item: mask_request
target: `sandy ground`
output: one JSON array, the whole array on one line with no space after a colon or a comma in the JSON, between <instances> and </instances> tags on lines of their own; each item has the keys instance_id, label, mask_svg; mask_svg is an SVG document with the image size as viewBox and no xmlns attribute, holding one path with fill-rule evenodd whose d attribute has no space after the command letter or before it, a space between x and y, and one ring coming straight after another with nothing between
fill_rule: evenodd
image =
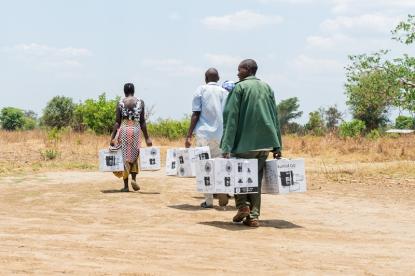
<instances>
[{"instance_id":1,"label":"sandy ground","mask_svg":"<svg viewBox=\"0 0 415 276\"><path fill-rule=\"evenodd\" d=\"M324 275L415 275L415 179L407 179L401 183L392 179L373 179L370 184L359 185L357 180L346 183L335 182L331 183L310 172L309 191L303 194L277 195L264 195L261 219L262 227L255 229L230 223L231 219L236 211L233 202L227 210L215 209L203 210L198 207L202 199L195 191L193 179L182 179L164 176L161 172L143 172L139 177L141 192L119 193L115 190L121 187L121 182L109 173L75 172L47 173L0 179L0 274L51 274L104 275L111 274L144 275L250 274L263 275L288 275L293 274Z\"/></svg>"}]
</instances>

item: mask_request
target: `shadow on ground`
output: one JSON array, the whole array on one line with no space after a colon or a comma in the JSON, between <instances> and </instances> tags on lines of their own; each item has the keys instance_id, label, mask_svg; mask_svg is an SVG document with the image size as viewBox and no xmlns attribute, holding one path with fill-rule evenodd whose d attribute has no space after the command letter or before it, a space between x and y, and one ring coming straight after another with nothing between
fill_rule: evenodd
<instances>
[{"instance_id":1,"label":"shadow on ground","mask_svg":"<svg viewBox=\"0 0 415 276\"><path fill-rule=\"evenodd\" d=\"M255 228L253 228L245 226L243 223L235 223L228 221L209 221L205 222L199 222L198 224L206 225L232 231L237 231L253 229ZM267 227L281 229L286 229L303 228L302 226L283 220L260 220L260 227Z\"/></svg>"},{"instance_id":2,"label":"shadow on ground","mask_svg":"<svg viewBox=\"0 0 415 276\"><path fill-rule=\"evenodd\" d=\"M203 208L199 205L181 204L177 205L171 205L167 207L177 209L179 210L194 211L208 210L225 211L236 211L237 209L233 206L226 206L226 208L218 206L214 206L213 208Z\"/></svg>"},{"instance_id":3,"label":"shadow on ground","mask_svg":"<svg viewBox=\"0 0 415 276\"><path fill-rule=\"evenodd\" d=\"M114 189L110 189L108 190L101 190L101 193L107 194L108 193L127 193L120 190ZM139 192L132 191L130 190L129 192L142 194L147 195L157 195L161 193L159 192L151 192L137 191Z\"/></svg>"}]
</instances>

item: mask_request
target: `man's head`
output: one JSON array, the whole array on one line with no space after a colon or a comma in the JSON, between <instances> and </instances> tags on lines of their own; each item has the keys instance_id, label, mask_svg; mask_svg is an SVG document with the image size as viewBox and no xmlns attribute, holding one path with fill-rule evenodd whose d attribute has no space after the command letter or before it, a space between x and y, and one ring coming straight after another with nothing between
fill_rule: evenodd
<instances>
[{"instance_id":1,"label":"man's head","mask_svg":"<svg viewBox=\"0 0 415 276\"><path fill-rule=\"evenodd\" d=\"M245 59L239 64L238 69L238 76L240 80L242 80L250 76L255 76L256 73L258 68L256 61L252 59Z\"/></svg>"},{"instance_id":2,"label":"man's head","mask_svg":"<svg viewBox=\"0 0 415 276\"><path fill-rule=\"evenodd\" d=\"M218 71L214 68L210 68L206 71L205 76L205 81L206 83L213 82L218 82L219 80L219 76Z\"/></svg>"},{"instance_id":3,"label":"man's head","mask_svg":"<svg viewBox=\"0 0 415 276\"><path fill-rule=\"evenodd\" d=\"M124 86L124 92L126 97L131 96L133 96L135 91L134 90L134 85L131 83L126 83Z\"/></svg>"}]
</instances>

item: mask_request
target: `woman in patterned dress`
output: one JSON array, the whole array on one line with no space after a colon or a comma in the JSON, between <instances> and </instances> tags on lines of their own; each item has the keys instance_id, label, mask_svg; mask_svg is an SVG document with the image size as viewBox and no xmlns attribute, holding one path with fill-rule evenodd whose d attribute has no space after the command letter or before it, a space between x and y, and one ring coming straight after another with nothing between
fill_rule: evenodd
<instances>
[{"instance_id":1,"label":"woman in patterned dress","mask_svg":"<svg viewBox=\"0 0 415 276\"><path fill-rule=\"evenodd\" d=\"M152 142L148 134L145 119L145 106L143 100L134 97L134 85L131 83L125 83L124 88L125 98L121 99L116 109L116 120L112 134L110 145L113 146L116 144L121 145L122 152L124 163L124 170L123 174L124 188L120 191L125 192L129 192L128 183L129 173L132 176L131 185L134 190L137 191L141 188L137 185L136 176L138 172L138 160L141 142L141 130L144 135L147 146L152 146ZM113 139L118 135L117 142Z\"/></svg>"}]
</instances>

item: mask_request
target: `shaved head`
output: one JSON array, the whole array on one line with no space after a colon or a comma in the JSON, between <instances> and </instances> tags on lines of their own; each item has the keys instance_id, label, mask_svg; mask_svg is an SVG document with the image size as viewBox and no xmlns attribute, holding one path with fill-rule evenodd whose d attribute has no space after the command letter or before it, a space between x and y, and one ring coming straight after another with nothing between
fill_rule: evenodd
<instances>
[{"instance_id":1,"label":"shaved head","mask_svg":"<svg viewBox=\"0 0 415 276\"><path fill-rule=\"evenodd\" d=\"M206 83L211 82L215 82L219 81L219 75L218 71L214 68L209 68L205 73L205 79Z\"/></svg>"},{"instance_id":2,"label":"shaved head","mask_svg":"<svg viewBox=\"0 0 415 276\"><path fill-rule=\"evenodd\" d=\"M245 59L240 63L239 67L244 68L248 71L250 75L255 75L257 71L258 67L256 61L252 59Z\"/></svg>"}]
</instances>

